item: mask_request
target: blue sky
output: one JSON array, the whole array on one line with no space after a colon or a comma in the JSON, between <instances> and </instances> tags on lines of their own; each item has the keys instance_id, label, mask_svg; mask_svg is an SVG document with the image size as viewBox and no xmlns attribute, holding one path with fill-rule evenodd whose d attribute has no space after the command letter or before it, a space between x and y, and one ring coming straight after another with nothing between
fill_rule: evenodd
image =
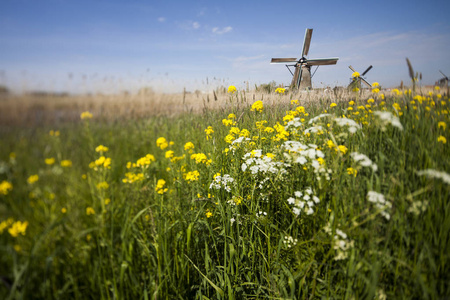
<instances>
[{"instance_id":1,"label":"blue sky","mask_svg":"<svg viewBox=\"0 0 450 300\"><path fill-rule=\"evenodd\" d=\"M148 86L163 92L178 92L185 87L189 90L210 90L216 86L233 84L243 89L245 80L252 85L274 81L288 85L292 77L284 65L270 65L271 57L299 57L306 27L314 29L308 58L340 57L336 66L320 66L313 78L314 87L342 85L348 84L351 73L348 64L362 73L370 64L374 68L365 76L369 82L378 81L382 86L389 87L409 82L405 58L409 57L416 71L422 72L424 84L432 84L441 77L440 69L450 77L450 17L450 1L333 1L327 0L305 1L203 1L81 0L77 1L55 0L1 0L0 8L0 83L16 90L41 90L83 92L118 92Z\"/></svg>"}]
</instances>

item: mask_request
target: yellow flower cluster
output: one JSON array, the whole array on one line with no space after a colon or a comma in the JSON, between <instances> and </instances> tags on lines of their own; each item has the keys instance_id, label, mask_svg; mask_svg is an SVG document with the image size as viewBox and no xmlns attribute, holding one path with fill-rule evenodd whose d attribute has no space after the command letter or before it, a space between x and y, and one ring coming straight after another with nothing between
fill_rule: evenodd
<instances>
[{"instance_id":1,"label":"yellow flower cluster","mask_svg":"<svg viewBox=\"0 0 450 300\"><path fill-rule=\"evenodd\" d=\"M282 94L284 94L286 90L285 88L277 88L275 91L275 93Z\"/></svg>"},{"instance_id":2,"label":"yellow flower cluster","mask_svg":"<svg viewBox=\"0 0 450 300\"><path fill-rule=\"evenodd\" d=\"M96 160L90 163L89 166L90 168L95 170L96 172L99 168L110 169L111 167L111 158L105 157L106 156L101 156Z\"/></svg>"},{"instance_id":3,"label":"yellow flower cluster","mask_svg":"<svg viewBox=\"0 0 450 300\"><path fill-rule=\"evenodd\" d=\"M164 186L166 183L166 181L162 179L159 179L157 182L157 184L155 188L155 191L159 194L163 194L168 191L168 188L164 188Z\"/></svg>"},{"instance_id":4,"label":"yellow flower cluster","mask_svg":"<svg viewBox=\"0 0 450 300\"><path fill-rule=\"evenodd\" d=\"M194 149L194 144L191 142L187 142L184 146L184 150L190 150Z\"/></svg>"},{"instance_id":5,"label":"yellow flower cluster","mask_svg":"<svg viewBox=\"0 0 450 300\"><path fill-rule=\"evenodd\" d=\"M162 150L166 149L169 145L169 142L163 137L159 137L156 141L156 143L157 147L158 147Z\"/></svg>"},{"instance_id":6,"label":"yellow flower cluster","mask_svg":"<svg viewBox=\"0 0 450 300\"><path fill-rule=\"evenodd\" d=\"M186 181L190 182L197 181L199 178L200 174L197 170L193 170L195 171L188 172L184 174L183 173L183 177Z\"/></svg>"},{"instance_id":7,"label":"yellow flower cluster","mask_svg":"<svg viewBox=\"0 0 450 300\"><path fill-rule=\"evenodd\" d=\"M84 112L82 112L80 116L80 117L82 120L87 119L92 119L93 117L93 116L90 112L86 111Z\"/></svg>"},{"instance_id":8,"label":"yellow flower cluster","mask_svg":"<svg viewBox=\"0 0 450 300\"><path fill-rule=\"evenodd\" d=\"M355 178L357 175L357 170L353 168L349 167L351 168L347 168L347 172L349 175L353 175Z\"/></svg>"},{"instance_id":9,"label":"yellow flower cluster","mask_svg":"<svg viewBox=\"0 0 450 300\"><path fill-rule=\"evenodd\" d=\"M58 136L60 135L60 131L56 130L57 131L51 130L49 132L50 137L51 136L59 137Z\"/></svg>"},{"instance_id":10,"label":"yellow flower cluster","mask_svg":"<svg viewBox=\"0 0 450 300\"><path fill-rule=\"evenodd\" d=\"M60 164L62 168L63 167L71 167L72 165L72 161L68 160L62 160Z\"/></svg>"},{"instance_id":11,"label":"yellow flower cluster","mask_svg":"<svg viewBox=\"0 0 450 300\"><path fill-rule=\"evenodd\" d=\"M87 207L86 209L86 213L89 217L89 215L93 215L95 214L95 210L91 207Z\"/></svg>"},{"instance_id":12,"label":"yellow flower cluster","mask_svg":"<svg viewBox=\"0 0 450 300\"><path fill-rule=\"evenodd\" d=\"M55 158L51 157L53 158L46 158L45 160L45 164L49 165L53 165L55 162Z\"/></svg>"},{"instance_id":13,"label":"yellow flower cluster","mask_svg":"<svg viewBox=\"0 0 450 300\"><path fill-rule=\"evenodd\" d=\"M212 159L208 159L206 155L203 153L195 153L191 155L191 159L196 161L197 165L199 163L205 163L207 166L211 164L212 163Z\"/></svg>"},{"instance_id":14,"label":"yellow flower cluster","mask_svg":"<svg viewBox=\"0 0 450 300\"><path fill-rule=\"evenodd\" d=\"M27 180L28 184L33 184L39 180L39 176L36 174L34 175L29 176Z\"/></svg>"},{"instance_id":15,"label":"yellow flower cluster","mask_svg":"<svg viewBox=\"0 0 450 300\"><path fill-rule=\"evenodd\" d=\"M107 189L109 188L109 184L105 181L101 182L96 185L97 189L101 190L103 189Z\"/></svg>"},{"instance_id":16,"label":"yellow flower cluster","mask_svg":"<svg viewBox=\"0 0 450 300\"><path fill-rule=\"evenodd\" d=\"M352 78L356 78L360 77L360 76L359 72L355 72L353 73L352 74Z\"/></svg>"},{"instance_id":17,"label":"yellow flower cluster","mask_svg":"<svg viewBox=\"0 0 450 300\"><path fill-rule=\"evenodd\" d=\"M211 136L214 132L214 131L212 127L213 126L209 126L204 130L206 134L206 138L208 141L211 137Z\"/></svg>"},{"instance_id":18,"label":"yellow flower cluster","mask_svg":"<svg viewBox=\"0 0 450 300\"><path fill-rule=\"evenodd\" d=\"M228 87L228 93L234 94L237 90L235 86L231 85Z\"/></svg>"},{"instance_id":19,"label":"yellow flower cluster","mask_svg":"<svg viewBox=\"0 0 450 300\"><path fill-rule=\"evenodd\" d=\"M12 184L10 182L6 181L2 181L0 184L0 194L7 195L13 188Z\"/></svg>"},{"instance_id":20,"label":"yellow flower cluster","mask_svg":"<svg viewBox=\"0 0 450 300\"><path fill-rule=\"evenodd\" d=\"M122 179L122 182L125 183L130 183L130 184L135 182L142 181L144 178L144 174L142 173L138 173L128 172L124 174L126 178Z\"/></svg>"},{"instance_id":21,"label":"yellow flower cluster","mask_svg":"<svg viewBox=\"0 0 450 300\"><path fill-rule=\"evenodd\" d=\"M12 218L10 218L5 221L1 223L0 224L0 234L9 226L8 230L9 234L13 237L15 237L19 236L19 234L24 235L25 235L26 231L27 228L29 223L26 221L23 222L19 221L14 222Z\"/></svg>"},{"instance_id":22,"label":"yellow flower cluster","mask_svg":"<svg viewBox=\"0 0 450 300\"><path fill-rule=\"evenodd\" d=\"M274 125L274 129L275 129L277 133L276 136L272 137L272 140L275 141L287 140L287 137L290 135L289 132L286 131L284 126L277 122L277 123L278 124Z\"/></svg>"},{"instance_id":23,"label":"yellow flower cluster","mask_svg":"<svg viewBox=\"0 0 450 300\"><path fill-rule=\"evenodd\" d=\"M140 158L134 163L128 162L127 165L127 169L138 167L147 168L152 162L156 161L155 157L151 154L147 154L146 156Z\"/></svg>"},{"instance_id":24,"label":"yellow flower cluster","mask_svg":"<svg viewBox=\"0 0 450 300\"><path fill-rule=\"evenodd\" d=\"M101 145L100 145L96 147L95 151L98 152L103 153L108 151L109 149L108 147Z\"/></svg>"},{"instance_id":25,"label":"yellow flower cluster","mask_svg":"<svg viewBox=\"0 0 450 300\"><path fill-rule=\"evenodd\" d=\"M251 112L252 111L262 112L263 110L263 102L260 100L252 104L251 108Z\"/></svg>"}]
</instances>

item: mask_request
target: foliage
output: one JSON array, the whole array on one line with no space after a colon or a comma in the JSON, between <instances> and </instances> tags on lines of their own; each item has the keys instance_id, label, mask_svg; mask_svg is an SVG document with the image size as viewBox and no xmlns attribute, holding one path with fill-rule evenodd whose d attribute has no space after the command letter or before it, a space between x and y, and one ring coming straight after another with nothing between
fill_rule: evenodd
<instances>
[{"instance_id":1,"label":"foliage","mask_svg":"<svg viewBox=\"0 0 450 300\"><path fill-rule=\"evenodd\" d=\"M0 195L0 297L6 299L30 298L47 299L124 299L219 299L388 298L444 298L450 296L449 254L450 232L450 180L448 99L436 91L421 95L395 90L390 96L379 90L372 98L342 103L301 105L297 99L290 104L273 106L263 100L244 107L229 106L229 110L205 110L202 116L187 114L175 119L160 117L111 123L97 120L88 112L82 114L80 124L64 124L60 128L10 129L1 132Z\"/></svg>"}]
</instances>

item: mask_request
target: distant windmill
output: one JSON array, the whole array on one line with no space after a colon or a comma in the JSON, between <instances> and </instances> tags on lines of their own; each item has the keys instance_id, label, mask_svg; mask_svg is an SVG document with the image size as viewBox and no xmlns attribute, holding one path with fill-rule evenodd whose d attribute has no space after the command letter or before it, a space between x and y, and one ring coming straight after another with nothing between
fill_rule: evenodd
<instances>
[{"instance_id":1,"label":"distant windmill","mask_svg":"<svg viewBox=\"0 0 450 300\"><path fill-rule=\"evenodd\" d=\"M311 66L330 65L336 64L339 58L329 58L311 59L307 59L306 56L308 56L311 40L313 29L306 29L303 46L303 48L300 59L294 58L272 58L271 63L282 63L286 65L286 66L293 76L293 78L290 87L299 89L312 88L311 79ZM289 67L296 67L293 74Z\"/></svg>"},{"instance_id":2,"label":"distant windmill","mask_svg":"<svg viewBox=\"0 0 450 300\"><path fill-rule=\"evenodd\" d=\"M348 89L361 88L361 82L365 83L370 89L372 86L369 82L364 79L363 76L369 72L372 68L374 66L370 65L364 72L357 77L352 77L351 82L348 86ZM353 72L357 72L350 64L349 67Z\"/></svg>"},{"instance_id":3,"label":"distant windmill","mask_svg":"<svg viewBox=\"0 0 450 300\"><path fill-rule=\"evenodd\" d=\"M439 87L442 88L447 88L448 86L448 78L443 72L439 70L439 71L444 77L439 80L438 83Z\"/></svg>"}]
</instances>

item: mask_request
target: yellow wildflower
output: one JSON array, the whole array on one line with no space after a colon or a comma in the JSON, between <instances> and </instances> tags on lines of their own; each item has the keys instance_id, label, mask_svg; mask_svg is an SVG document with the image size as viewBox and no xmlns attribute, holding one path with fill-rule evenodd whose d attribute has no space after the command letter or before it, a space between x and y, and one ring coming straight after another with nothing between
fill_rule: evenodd
<instances>
[{"instance_id":1,"label":"yellow wildflower","mask_svg":"<svg viewBox=\"0 0 450 300\"><path fill-rule=\"evenodd\" d=\"M61 210L61 213L65 214L67 211L67 210L64 206Z\"/></svg>"},{"instance_id":2,"label":"yellow wildflower","mask_svg":"<svg viewBox=\"0 0 450 300\"><path fill-rule=\"evenodd\" d=\"M296 104L294 105L299 105L299 100L295 99L296 100L292 100L289 102L293 105Z\"/></svg>"},{"instance_id":3,"label":"yellow wildflower","mask_svg":"<svg viewBox=\"0 0 450 300\"><path fill-rule=\"evenodd\" d=\"M159 179L155 188L155 191L159 194L163 194L168 191L168 188L164 188L164 186L166 183L166 181L162 179Z\"/></svg>"},{"instance_id":4,"label":"yellow wildflower","mask_svg":"<svg viewBox=\"0 0 450 300\"><path fill-rule=\"evenodd\" d=\"M354 175L355 178L357 175L357 170L353 168L349 167L351 168L347 168L347 173L350 175Z\"/></svg>"},{"instance_id":5,"label":"yellow wildflower","mask_svg":"<svg viewBox=\"0 0 450 300\"><path fill-rule=\"evenodd\" d=\"M208 209L206 213L207 214L205 214L207 218L209 218L213 215Z\"/></svg>"},{"instance_id":6,"label":"yellow wildflower","mask_svg":"<svg viewBox=\"0 0 450 300\"><path fill-rule=\"evenodd\" d=\"M9 229L8 230L8 231L12 237L16 237L20 234L25 235L26 230L28 225L28 222L26 221L24 222L18 221L14 223L13 223Z\"/></svg>"},{"instance_id":7,"label":"yellow wildflower","mask_svg":"<svg viewBox=\"0 0 450 300\"><path fill-rule=\"evenodd\" d=\"M360 77L360 76L359 72L355 72L353 73L352 74L352 78L356 78Z\"/></svg>"},{"instance_id":8,"label":"yellow wildflower","mask_svg":"<svg viewBox=\"0 0 450 300\"><path fill-rule=\"evenodd\" d=\"M439 86L435 86L434 89L438 91L440 90L440 87Z\"/></svg>"},{"instance_id":9,"label":"yellow wildflower","mask_svg":"<svg viewBox=\"0 0 450 300\"><path fill-rule=\"evenodd\" d=\"M375 93L376 94L380 92L380 89L376 88L374 88L373 90L372 88L372 93Z\"/></svg>"},{"instance_id":10,"label":"yellow wildflower","mask_svg":"<svg viewBox=\"0 0 450 300\"><path fill-rule=\"evenodd\" d=\"M251 111L253 111L262 112L263 108L263 102L260 100L252 104Z\"/></svg>"},{"instance_id":11,"label":"yellow wildflower","mask_svg":"<svg viewBox=\"0 0 450 300\"><path fill-rule=\"evenodd\" d=\"M46 158L45 160L45 164L49 165L53 165L55 162L55 158L51 157L53 158Z\"/></svg>"},{"instance_id":12,"label":"yellow wildflower","mask_svg":"<svg viewBox=\"0 0 450 300\"><path fill-rule=\"evenodd\" d=\"M197 181L199 178L200 174L196 169L195 171L189 172L183 175L184 179L189 182Z\"/></svg>"},{"instance_id":13,"label":"yellow wildflower","mask_svg":"<svg viewBox=\"0 0 450 300\"><path fill-rule=\"evenodd\" d=\"M228 93L234 94L237 90L235 86L231 85L228 87Z\"/></svg>"},{"instance_id":14,"label":"yellow wildflower","mask_svg":"<svg viewBox=\"0 0 450 300\"><path fill-rule=\"evenodd\" d=\"M194 149L194 144L191 142L187 142L184 146L184 150L189 150Z\"/></svg>"},{"instance_id":15,"label":"yellow wildflower","mask_svg":"<svg viewBox=\"0 0 450 300\"><path fill-rule=\"evenodd\" d=\"M208 141L211 137L211 136L214 132L213 128L211 127L213 126L208 126L207 129L204 130L206 134L206 138Z\"/></svg>"},{"instance_id":16,"label":"yellow wildflower","mask_svg":"<svg viewBox=\"0 0 450 300\"><path fill-rule=\"evenodd\" d=\"M80 117L82 120L85 119L92 119L93 116L90 112L86 111L87 112L82 112L80 116Z\"/></svg>"},{"instance_id":17,"label":"yellow wildflower","mask_svg":"<svg viewBox=\"0 0 450 300\"><path fill-rule=\"evenodd\" d=\"M284 94L285 93L285 89L283 88L277 88L275 91L275 93Z\"/></svg>"},{"instance_id":18,"label":"yellow wildflower","mask_svg":"<svg viewBox=\"0 0 450 300\"><path fill-rule=\"evenodd\" d=\"M2 181L0 184L0 194L7 195L13 188L12 184L10 182L6 181Z\"/></svg>"},{"instance_id":19,"label":"yellow wildflower","mask_svg":"<svg viewBox=\"0 0 450 300\"><path fill-rule=\"evenodd\" d=\"M159 137L156 141L156 143L157 147L158 147L163 150L167 148L169 145L169 144L165 138L163 137Z\"/></svg>"},{"instance_id":20,"label":"yellow wildflower","mask_svg":"<svg viewBox=\"0 0 450 300\"><path fill-rule=\"evenodd\" d=\"M86 214L89 215L93 215L95 214L95 210L91 207L87 207L86 210Z\"/></svg>"},{"instance_id":21,"label":"yellow wildflower","mask_svg":"<svg viewBox=\"0 0 450 300\"><path fill-rule=\"evenodd\" d=\"M111 201L111 199L110 198L106 198L104 201L105 205L108 205Z\"/></svg>"},{"instance_id":22,"label":"yellow wildflower","mask_svg":"<svg viewBox=\"0 0 450 300\"><path fill-rule=\"evenodd\" d=\"M36 174L37 175L33 175L29 176L27 180L28 184L32 184L38 181L39 180L39 176Z\"/></svg>"},{"instance_id":23,"label":"yellow wildflower","mask_svg":"<svg viewBox=\"0 0 450 300\"><path fill-rule=\"evenodd\" d=\"M167 152L166 150L165 157L166 158L170 158L174 157L174 151L172 150L168 150Z\"/></svg>"},{"instance_id":24,"label":"yellow wildflower","mask_svg":"<svg viewBox=\"0 0 450 300\"><path fill-rule=\"evenodd\" d=\"M101 190L102 189L107 189L109 188L109 184L105 181L101 182L96 185L97 189Z\"/></svg>"},{"instance_id":25,"label":"yellow wildflower","mask_svg":"<svg viewBox=\"0 0 450 300\"><path fill-rule=\"evenodd\" d=\"M101 145L100 145L96 147L95 151L97 152L104 153L102 152L106 152L110 149L108 147Z\"/></svg>"},{"instance_id":26,"label":"yellow wildflower","mask_svg":"<svg viewBox=\"0 0 450 300\"><path fill-rule=\"evenodd\" d=\"M339 145L338 148L341 153L344 154L348 151L348 148L344 145Z\"/></svg>"},{"instance_id":27,"label":"yellow wildflower","mask_svg":"<svg viewBox=\"0 0 450 300\"><path fill-rule=\"evenodd\" d=\"M337 104L333 102L333 103L330 104L330 108L336 107L337 105Z\"/></svg>"},{"instance_id":28,"label":"yellow wildflower","mask_svg":"<svg viewBox=\"0 0 450 300\"><path fill-rule=\"evenodd\" d=\"M378 82L374 82L372 85L372 87L377 88L375 87L379 87L379 83Z\"/></svg>"},{"instance_id":29,"label":"yellow wildflower","mask_svg":"<svg viewBox=\"0 0 450 300\"><path fill-rule=\"evenodd\" d=\"M366 101L369 103L374 103L374 99L372 98L371 98Z\"/></svg>"},{"instance_id":30,"label":"yellow wildflower","mask_svg":"<svg viewBox=\"0 0 450 300\"><path fill-rule=\"evenodd\" d=\"M236 124L232 119L223 119L222 122L224 126L232 126Z\"/></svg>"},{"instance_id":31,"label":"yellow wildflower","mask_svg":"<svg viewBox=\"0 0 450 300\"><path fill-rule=\"evenodd\" d=\"M56 137L60 135L60 131L56 130L57 131L51 130L49 132L50 137L51 136L56 136Z\"/></svg>"},{"instance_id":32,"label":"yellow wildflower","mask_svg":"<svg viewBox=\"0 0 450 300\"><path fill-rule=\"evenodd\" d=\"M446 128L446 123L442 121L440 122L438 122L438 128L441 128L442 127L444 131Z\"/></svg>"},{"instance_id":33,"label":"yellow wildflower","mask_svg":"<svg viewBox=\"0 0 450 300\"><path fill-rule=\"evenodd\" d=\"M439 136L437 140L438 142L442 142L444 145L447 141L445 137L441 135L442 136Z\"/></svg>"},{"instance_id":34,"label":"yellow wildflower","mask_svg":"<svg viewBox=\"0 0 450 300\"><path fill-rule=\"evenodd\" d=\"M72 166L72 162L69 160L62 160L60 164L62 167L70 167Z\"/></svg>"}]
</instances>

